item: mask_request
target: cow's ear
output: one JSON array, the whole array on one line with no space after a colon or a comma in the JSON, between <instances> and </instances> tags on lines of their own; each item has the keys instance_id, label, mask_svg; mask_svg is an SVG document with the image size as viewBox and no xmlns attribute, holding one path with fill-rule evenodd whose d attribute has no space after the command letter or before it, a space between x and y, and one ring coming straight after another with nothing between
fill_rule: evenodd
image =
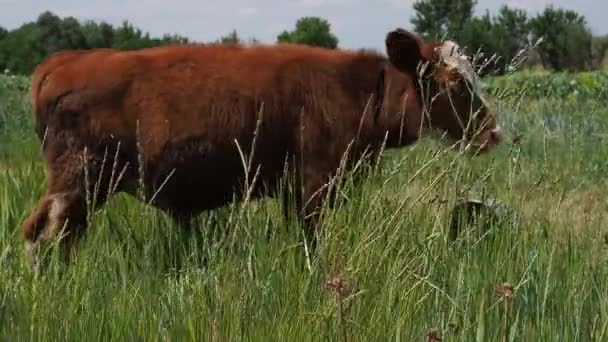
<instances>
[{"instance_id":1,"label":"cow's ear","mask_svg":"<svg viewBox=\"0 0 608 342\"><path fill-rule=\"evenodd\" d=\"M422 43L419 37L412 33L401 28L397 28L387 34L385 41L386 49L389 60L398 70L405 72L416 72L419 62L423 61L422 50Z\"/></svg>"}]
</instances>

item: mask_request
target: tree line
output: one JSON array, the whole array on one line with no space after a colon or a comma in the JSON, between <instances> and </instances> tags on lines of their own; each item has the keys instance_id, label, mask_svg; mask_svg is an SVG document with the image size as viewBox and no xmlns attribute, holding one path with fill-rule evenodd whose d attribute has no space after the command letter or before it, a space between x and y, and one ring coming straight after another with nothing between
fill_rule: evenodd
<instances>
[{"instance_id":1,"label":"tree line","mask_svg":"<svg viewBox=\"0 0 608 342\"><path fill-rule=\"evenodd\" d=\"M486 65L485 69L500 74L509 72L515 61L519 61L523 49L532 46L530 58L522 62L528 67L539 65L546 69L557 71L600 69L608 51L608 36L599 37L593 36L584 17L574 11L549 6L532 18L523 10L503 6L498 13L492 16L487 12L481 16L473 16L477 0L416 0L413 6L414 14L410 21L415 32L428 39L454 39L471 55L481 56L480 60ZM161 37L153 37L125 21L121 25L113 26L106 22L80 21L72 17L61 18L46 10L33 22L26 23L16 29L9 31L0 27L0 70L18 74L30 74L35 66L51 53L66 49L112 48L123 50L131 50L162 45L193 43L187 37L166 34ZM285 30L277 35L276 43L290 42L306 44L333 49L339 47L339 40L331 31L331 25L327 20L313 16L300 18L292 30ZM236 30L212 43L258 43L256 38L243 39Z\"/></svg>"},{"instance_id":2,"label":"tree line","mask_svg":"<svg viewBox=\"0 0 608 342\"><path fill-rule=\"evenodd\" d=\"M510 67L520 56L523 49L532 47L530 57L526 62L526 66L540 65L545 69L556 71L575 71L597 69L602 66L608 50L608 36L594 37L584 16L574 11L555 7L551 5L535 16L530 16L524 11L503 5L496 15L491 16L487 10L484 15L477 17L473 15L477 0L417 0L413 5L415 14L411 20L416 32L428 39L447 38L456 40L472 54L481 52L488 63L488 70L495 70L498 74L508 72Z\"/></svg>"},{"instance_id":3,"label":"tree line","mask_svg":"<svg viewBox=\"0 0 608 342\"><path fill-rule=\"evenodd\" d=\"M51 12L47 11L39 15L36 21L27 23L11 31L0 28L0 69L14 74L30 74L36 65L42 61L45 57L54 52L67 49L114 48L122 50L136 49L161 45L171 43L186 43L189 39L176 35L165 35L159 39L153 37L125 21L119 26L115 27L105 22L99 22L87 21L83 23L72 17L61 18Z\"/></svg>"},{"instance_id":4,"label":"tree line","mask_svg":"<svg viewBox=\"0 0 608 342\"><path fill-rule=\"evenodd\" d=\"M0 72L15 74L30 74L36 65L42 61L45 57L54 52L67 49L113 48L120 50L132 50L169 44L182 44L193 43L187 37L166 34L161 37L152 37L147 33L135 27L127 21L116 27L106 22L85 21L81 22L73 17L61 18L48 10L39 15L35 21L26 23L16 29L9 31L0 26ZM330 26L327 21L316 17L304 17L297 21L295 29L291 31L284 31L277 36L277 42L294 42L336 48L338 44L338 39L330 30ZM243 39L235 30L211 43L258 43L256 38Z\"/></svg>"}]
</instances>

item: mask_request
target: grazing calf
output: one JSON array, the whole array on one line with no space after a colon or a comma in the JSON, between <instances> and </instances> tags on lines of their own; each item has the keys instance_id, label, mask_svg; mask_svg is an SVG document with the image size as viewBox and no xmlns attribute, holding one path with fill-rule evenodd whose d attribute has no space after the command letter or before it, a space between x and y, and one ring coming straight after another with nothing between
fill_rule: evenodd
<instances>
[{"instance_id":1,"label":"grazing calf","mask_svg":"<svg viewBox=\"0 0 608 342\"><path fill-rule=\"evenodd\" d=\"M48 187L34 211L21 225L27 248L35 263L40 243L62 236L61 245L67 258L86 230L88 213L102 205L115 192L134 194L141 179L147 200L185 226L194 215L246 197L275 196L285 169L292 171L297 213L310 237L317 221L316 213L327 193L325 185L337 172L345 155L348 167L361 158L376 158L382 147L391 148L413 144L424 134L434 131L442 132L454 141L462 140L469 144L472 155L491 151L501 140L495 114L481 96L472 66L452 42L426 42L409 32L398 29L388 33L385 40L387 56L372 51L345 51L286 44L248 47L220 45L204 46L168 46L125 52L104 49L57 52L37 66L33 75L31 93L37 135L42 140ZM243 187L244 179L256 181L247 192ZM247 163L242 163L242 154L251 158ZM87 196L97 194L93 200Z\"/></svg>"}]
</instances>

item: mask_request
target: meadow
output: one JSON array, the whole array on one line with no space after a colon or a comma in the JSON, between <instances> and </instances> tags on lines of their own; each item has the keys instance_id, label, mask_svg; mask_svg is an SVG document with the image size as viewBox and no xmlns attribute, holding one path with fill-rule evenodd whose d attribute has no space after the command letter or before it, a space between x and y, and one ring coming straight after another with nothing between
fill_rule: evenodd
<instances>
[{"instance_id":1,"label":"meadow","mask_svg":"<svg viewBox=\"0 0 608 342\"><path fill-rule=\"evenodd\" d=\"M487 81L487 86L509 138L494 154L468 159L427 139L407 149L387 151L382 167L355 187L349 183L339 193L349 201L326 213L323 241L318 255L308 258L302 251L298 225L282 219L280 203L269 200L236 204L200 216L199 228L221 232L212 240L186 240L164 215L131 197L119 195L94 215L88 236L79 246L77 257L67 270L54 261L46 272L37 277L26 265L19 225L34 207L45 186L44 169L31 120L27 78L0 77L0 341L51 340L80 341L112 340L197 341L258 340L440 341L539 341L608 341L607 201L608 145L608 77L602 72L579 74L535 74L524 72ZM453 243L448 238L449 213L457 202L472 197L497 199L522 215L520 221L505 220L491 226L488 234L465 234Z\"/></svg>"}]
</instances>

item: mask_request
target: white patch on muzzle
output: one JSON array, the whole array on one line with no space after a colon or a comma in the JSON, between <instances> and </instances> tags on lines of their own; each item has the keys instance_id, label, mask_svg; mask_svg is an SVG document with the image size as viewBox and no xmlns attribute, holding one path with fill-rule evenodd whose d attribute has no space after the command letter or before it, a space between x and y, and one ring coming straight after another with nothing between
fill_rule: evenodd
<instances>
[{"instance_id":1,"label":"white patch on muzzle","mask_svg":"<svg viewBox=\"0 0 608 342\"><path fill-rule=\"evenodd\" d=\"M497 125L493 130L492 128L491 132L494 136L500 140L502 140L503 136L503 131L501 126L499 125Z\"/></svg>"}]
</instances>

